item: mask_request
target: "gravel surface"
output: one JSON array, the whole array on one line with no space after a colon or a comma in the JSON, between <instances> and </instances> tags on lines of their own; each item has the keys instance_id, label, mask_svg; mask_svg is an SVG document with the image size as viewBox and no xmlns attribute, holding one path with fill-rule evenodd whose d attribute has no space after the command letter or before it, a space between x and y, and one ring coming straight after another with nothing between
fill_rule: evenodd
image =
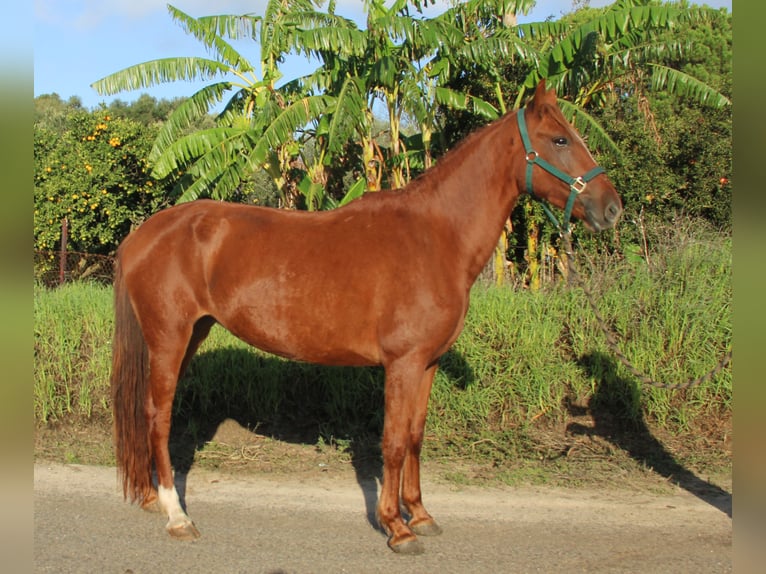
<instances>
[{"instance_id":1,"label":"gravel surface","mask_svg":"<svg viewBox=\"0 0 766 574\"><path fill-rule=\"evenodd\" d=\"M426 553L419 556L398 556L387 548L384 535L371 524L378 487L374 481L359 484L352 475L310 478L236 476L194 469L178 486L202 535L196 542L178 542L164 532L164 518L122 501L114 468L36 462L34 470L34 547L36 572L139 573L189 572L210 573L354 573L404 571L415 573L518 572L630 572L719 573L732 571L732 527L730 505L710 504L680 489L670 495L611 489L597 492L578 489L452 487L441 484L424 484L424 500L445 531L443 535L424 539Z\"/></svg>"}]
</instances>

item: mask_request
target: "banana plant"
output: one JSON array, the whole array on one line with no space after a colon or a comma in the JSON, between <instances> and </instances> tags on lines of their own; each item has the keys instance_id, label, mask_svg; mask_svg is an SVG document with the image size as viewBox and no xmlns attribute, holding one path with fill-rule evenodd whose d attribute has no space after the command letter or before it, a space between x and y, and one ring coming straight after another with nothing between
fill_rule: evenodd
<instances>
[{"instance_id":1,"label":"banana plant","mask_svg":"<svg viewBox=\"0 0 766 574\"><path fill-rule=\"evenodd\" d=\"M448 89L444 84L465 65L479 66L498 77L496 70L498 59L508 59L517 56L530 56L523 40L508 31L509 25L508 16L527 12L535 3L531 0L473 0L458 3L435 18L411 18L407 0L397 0L387 7L382 0L366 0L368 45L366 58L373 63L367 76L369 93L376 94L385 106L391 143L388 152L391 187L399 187L409 180L410 158L422 157L421 165L426 168L432 164L431 143L438 129L437 120L439 108L472 109L490 120L505 111L502 96L495 105L474 96ZM401 128L403 117L412 118L418 126L417 149L404 149Z\"/></svg>"},{"instance_id":2,"label":"banana plant","mask_svg":"<svg viewBox=\"0 0 766 574\"><path fill-rule=\"evenodd\" d=\"M279 66L284 56L300 44L305 25L310 26L319 16L310 0L269 0L263 16L246 15L238 16L225 15L194 18L172 6L167 6L172 19L203 44L213 58L188 57L166 58L135 65L110 75L94 83L93 87L100 93L106 95L172 81L223 78L200 89L175 110L158 134L149 159L155 178L177 178L178 201L187 201L206 196L222 199L229 197L250 179L254 170L265 169L283 195L289 182L289 165L295 146L295 132L324 113L333 102L328 96L295 92L275 87L281 76ZM260 54L259 70L225 39L253 38L259 40ZM232 92L213 128L190 132L192 125Z\"/></svg>"},{"instance_id":3,"label":"banana plant","mask_svg":"<svg viewBox=\"0 0 766 574\"><path fill-rule=\"evenodd\" d=\"M367 12L367 28L355 30L350 26L344 27L342 36L335 31L314 29L310 37L304 37L302 48L306 54L317 58L324 64L313 73L302 80L303 89L331 94L335 100L330 112L331 119L322 131L321 123L317 123L317 144L322 152L314 154L314 160L331 161L343 152L343 146L350 140L356 141L361 149L367 191L381 190L384 166L387 187L401 187L410 179L410 159L416 156L423 167L431 165L430 143L437 126L436 122L438 106L463 107L471 104L491 119L498 116L496 108L480 99L448 89L442 85L451 71L444 54L452 52L444 46L466 43L466 37L450 20L439 17L432 19L413 19L409 14L409 5L416 3L400 0L387 7L381 0L370 0L364 5ZM381 102L385 111L390 144L386 148L380 145L377 134L372 133L374 110L377 102ZM400 130L404 117L416 120L419 132L416 148L409 148ZM317 178L312 177L312 183L317 184Z\"/></svg>"},{"instance_id":4,"label":"banana plant","mask_svg":"<svg viewBox=\"0 0 766 574\"><path fill-rule=\"evenodd\" d=\"M589 138L590 146L607 150L619 156L616 144L586 111L589 106L601 106L615 96L615 85L620 82L630 84L632 89L642 92L649 86L654 90L693 98L701 103L718 108L730 105L730 100L720 92L683 72L661 65L661 56L674 52L681 52L689 47L668 39L665 33L682 24L706 23L722 17L721 12L705 7L662 3L657 0L618 0L602 10L590 10L591 18L574 26L565 19L555 22L532 23L519 25L520 33L539 42L543 47L536 67L530 71L516 99L517 106L543 77L569 105L562 106L562 111L581 133ZM642 81L646 69L651 75L648 82Z\"/></svg>"}]
</instances>

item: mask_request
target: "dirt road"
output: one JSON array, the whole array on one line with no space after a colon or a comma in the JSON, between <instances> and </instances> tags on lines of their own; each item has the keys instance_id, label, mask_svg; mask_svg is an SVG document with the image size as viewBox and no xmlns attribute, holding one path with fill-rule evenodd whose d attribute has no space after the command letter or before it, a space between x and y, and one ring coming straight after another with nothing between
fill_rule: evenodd
<instances>
[{"instance_id":1,"label":"dirt road","mask_svg":"<svg viewBox=\"0 0 766 574\"><path fill-rule=\"evenodd\" d=\"M378 485L373 482L360 484L352 476L320 476L302 481L289 477L254 478L234 476L194 469L179 487L203 536L194 542L177 542L164 533L164 519L123 502L114 469L38 462L34 469L34 547L36 572L125 574L130 573L366 573L398 571L432 573L630 572L719 573L732 571L732 523L726 512L683 491L661 497L647 492L606 490L602 492L536 488L460 488L437 484L424 484L426 505L445 530L440 537L424 538L426 554L413 557L397 556L386 547L384 535L371 525Z\"/></svg>"}]
</instances>

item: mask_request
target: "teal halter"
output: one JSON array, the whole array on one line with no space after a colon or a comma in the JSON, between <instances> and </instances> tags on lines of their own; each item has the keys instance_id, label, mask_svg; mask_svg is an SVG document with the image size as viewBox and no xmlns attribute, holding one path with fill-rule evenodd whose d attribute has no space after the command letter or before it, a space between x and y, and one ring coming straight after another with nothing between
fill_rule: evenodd
<instances>
[{"instance_id":1,"label":"teal halter","mask_svg":"<svg viewBox=\"0 0 766 574\"><path fill-rule=\"evenodd\" d=\"M539 200L546 214L559 231L569 231L569 223L576 197L586 189L588 182L605 171L602 167L596 166L580 177L572 177L557 168L539 156L534 150L531 143L526 125L524 107L517 111L517 118L519 129L525 149L527 165L526 170L526 191L533 198ZM533 170L535 164L570 186L570 192L564 212L563 225L559 222L546 204L534 193L532 184Z\"/></svg>"}]
</instances>

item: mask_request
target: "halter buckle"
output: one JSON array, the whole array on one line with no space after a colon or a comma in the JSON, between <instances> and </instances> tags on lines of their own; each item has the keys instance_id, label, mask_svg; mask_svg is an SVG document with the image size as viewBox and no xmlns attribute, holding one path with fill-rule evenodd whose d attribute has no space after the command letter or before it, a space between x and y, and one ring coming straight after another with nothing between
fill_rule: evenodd
<instances>
[{"instance_id":1,"label":"halter buckle","mask_svg":"<svg viewBox=\"0 0 766 574\"><path fill-rule=\"evenodd\" d=\"M587 186L587 182L581 177L576 177L569 187L579 195L581 193L585 190Z\"/></svg>"}]
</instances>

